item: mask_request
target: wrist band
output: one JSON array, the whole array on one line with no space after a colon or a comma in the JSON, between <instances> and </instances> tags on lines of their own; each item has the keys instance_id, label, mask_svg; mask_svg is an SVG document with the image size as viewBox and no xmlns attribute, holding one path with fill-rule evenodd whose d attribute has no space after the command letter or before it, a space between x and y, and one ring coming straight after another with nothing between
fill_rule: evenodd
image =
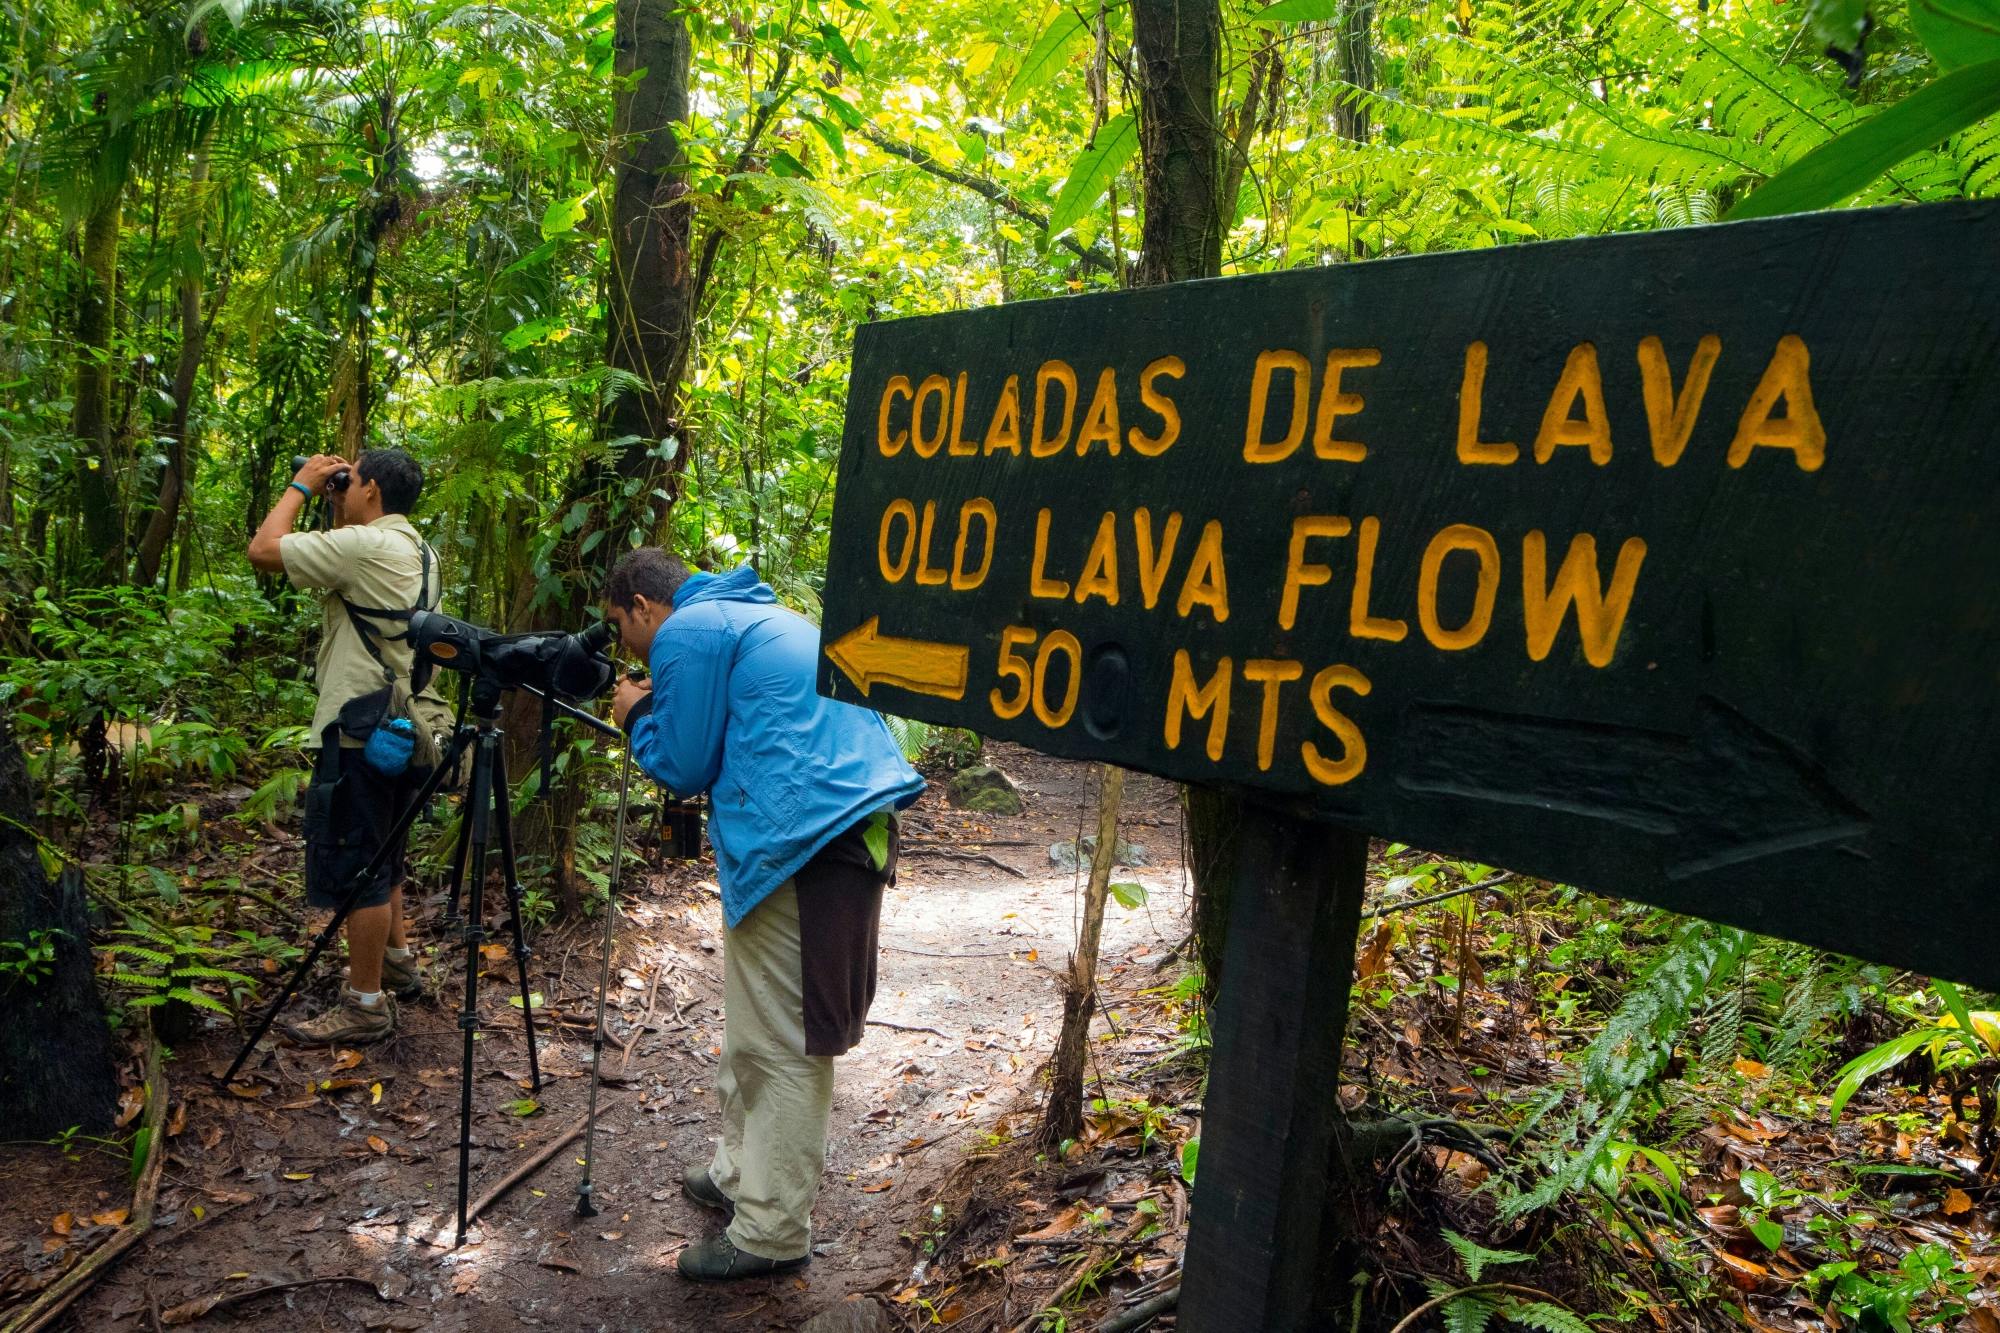
<instances>
[{"instance_id":1,"label":"wrist band","mask_svg":"<svg viewBox=\"0 0 2000 1333\"><path fill-rule=\"evenodd\" d=\"M311 490L296 480L294 480L287 484L292 488L298 490L305 499L309 501L315 498Z\"/></svg>"}]
</instances>

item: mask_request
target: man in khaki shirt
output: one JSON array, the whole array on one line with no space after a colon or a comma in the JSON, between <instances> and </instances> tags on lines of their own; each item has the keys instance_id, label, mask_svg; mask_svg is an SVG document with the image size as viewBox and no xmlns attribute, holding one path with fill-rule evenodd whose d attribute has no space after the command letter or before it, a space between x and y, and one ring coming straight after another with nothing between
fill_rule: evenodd
<instances>
[{"instance_id":1,"label":"man in khaki shirt","mask_svg":"<svg viewBox=\"0 0 2000 1333\"><path fill-rule=\"evenodd\" d=\"M307 903L328 911L341 905L358 875L388 843L396 819L423 775L381 775L363 759L364 737L343 729L342 711L393 684L410 689L413 654L401 621L365 615L365 609L400 612L437 606L441 582L435 555L406 518L421 492L422 470L400 449L367 450L356 463L325 454L306 461L248 545L249 562L262 572L286 574L295 586L323 592L323 624L315 668L318 697L308 744L320 752L305 802ZM399 838L378 873L362 888L346 921L349 973L340 1003L314 1020L286 1026L293 1037L311 1043L357 1044L378 1040L394 1031L395 999L421 996L421 978L409 948L403 910L404 851ZM323 494L330 500L336 526L325 532L291 532L308 498ZM328 484L343 469L351 475L344 489Z\"/></svg>"}]
</instances>

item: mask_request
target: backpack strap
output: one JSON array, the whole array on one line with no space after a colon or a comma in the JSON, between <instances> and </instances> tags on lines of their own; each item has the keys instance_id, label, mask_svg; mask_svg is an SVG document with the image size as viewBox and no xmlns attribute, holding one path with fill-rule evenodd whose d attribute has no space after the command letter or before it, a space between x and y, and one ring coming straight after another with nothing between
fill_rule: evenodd
<instances>
[{"instance_id":1,"label":"backpack strap","mask_svg":"<svg viewBox=\"0 0 2000 1333\"><path fill-rule=\"evenodd\" d=\"M409 638L408 625L415 611L432 609L430 586L431 549L419 536L415 540L420 558L420 589L416 607L408 609L375 608L359 605L341 595L339 599L364 648L384 672L386 684L394 685L396 679L394 671L387 664L376 638L389 642L401 642ZM411 689L413 694L420 692L429 682L431 671L430 665L413 663ZM388 631L371 624L371 620L399 621L404 627L400 633Z\"/></svg>"}]
</instances>

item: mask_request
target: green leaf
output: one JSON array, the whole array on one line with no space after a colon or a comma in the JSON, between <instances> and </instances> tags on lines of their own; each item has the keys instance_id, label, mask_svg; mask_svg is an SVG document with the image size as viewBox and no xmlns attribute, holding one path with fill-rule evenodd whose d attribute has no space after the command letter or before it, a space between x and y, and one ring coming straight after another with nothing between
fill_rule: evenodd
<instances>
[{"instance_id":1,"label":"green leaf","mask_svg":"<svg viewBox=\"0 0 2000 1333\"><path fill-rule=\"evenodd\" d=\"M546 239L551 239L574 230L587 214L587 202L597 192L593 189L573 198L554 200L548 205L540 223L541 234Z\"/></svg>"},{"instance_id":2,"label":"green leaf","mask_svg":"<svg viewBox=\"0 0 2000 1333\"><path fill-rule=\"evenodd\" d=\"M1137 882L1129 881L1109 884L1109 893L1122 906L1129 910L1138 908L1148 902L1148 894L1145 886Z\"/></svg>"},{"instance_id":3,"label":"green leaf","mask_svg":"<svg viewBox=\"0 0 2000 1333\"><path fill-rule=\"evenodd\" d=\"M863 67L839 29L830 23L821 23L820 32L829 53L842 65L852 72L859 74L863 72Z\"/></svg>"},{"instance_id":4,"label":"green leaf","mask_svg":"<svg viewBox=\"0 0 2000 1333\"><path fill-rule=\"evenodd\" d=\"M1479 1282L1485 1268L1489 1266L1529 1262L1533 1257L1523 1252L1489 1249L1449 1229L1442 1231L1443 1238L1460 1256L1470 1281Z\"/></svg>"},{"instance_id":5,"label":"green leaf","mask_svg":"<svg viewBox=\"0 0 2000 1333\"><path fill-rule=\"evenodd\" d=\"M1949 71L1988 61L2000 60L2000 0L1910 0L1911 23L1919 39L1942 69Z\"/></svg>"},{"instance_id":6,"label":"green leaf","mask_svg":"<svg viewBox=\"0 0 2000 1333\"><path fill-rule=\"evenodd\" d=\"M1767 1250L1775 1253L1781 1247L1784 1238L1782 1224L1768 1218L1762 1218L1749 1222L1749 1229L1753 1235Z\"/></svg>"},{"instance_id":7,"label":"green leaf","mask_svg":"<svg viewBox=\"0 0 2000 1333\"><path fill-rule=\"evenodd\" d=\"M1862 27L1867 9L1867 0L1808 0L1807 17L1813 34L1820 42L1851 51L1861 43Z\"/></svg>"},{"instance_id":8,"label":"green leaf","mask_svg":"<svg viewBox=\"0 0 2000 1333\"><path fill-rule=\"evenodd\" d=\"M864 843L876 870L886 869L889 849L888 815L882 811L875 811L863 832Z\"/></svg>"},{"instance_id":9,"label":"green leaf","mask_svg":"<svg viewBox=\"0 0 2000 1333\"><path fill-rule=\"evenodd\" d=\"M130 1165L131 1179L136 1182L145 1168L150 1148L152 1131L147 1127L141 1126L136 1132L132 1143Z\"/></svg>"},{"instance_id":10,"label":"green leaf","mask_svg":"<svg viewBox=\"0 0 2000 1333\"><path fill-rule=\"evenodd\" d=\"M1179 1156L1179 1170L1184 1182L1191 1186L1195 1183L1201 1139L1197 1137L1188 1140L1182 1145Z\"/></svg>"},{"instance_id":11,"label":"green leaf","mask_svg":"<svg viewBox=\"0 0 2000 1333\"><path fill-rule=\"evenodd\" d=\"M1251 21L1259 24L1302 22L1331 20L1337 13L1339 0L1281 0L1252 16Z\"/></svg>"},{"instance_id":12,"label":"green leaf","mask_svg":"<svg viewBox=\"0 0 2000 1333\"><path fill-rule=\"evenodd\" d=\"M1443 1307L1441 1314L1446 1333L1483 1333L1488 1327L1496 1308L1492 1304L1476 1296L1465 1296L1451 1300Z\"/></svg>"},{"instance_id":13,"label":"green leaf","mask_svg":"<svg viewBox=\"0 0 2000 1333\"><path fill-rule=\"evenodd\" d=\"M1964 1043L1984 1055L1979 1034L1962 994L1956 985L1948 981L1934 980L1932 986L1956 1023L1958 1033L1962 1035Z\"/></svg>"},{"instance_id":14,"label":"green leaf","mask_svg":"<svg viewBox=\"0 0 2000 1333\"><path fill-rule=\"evenodd\" d=\"M568 327L566 320L554 317L543 317L521 323L502 337L502 346L509 351L519 351L529 346L549 340L551 335Z\"/></svg>"},{"instance_id":15,"label":"green leaf","mask_svg":"<svg viewBox=\"0 0 2000 1333\"><path fill-rule=\"evenodd\" d=\"M545 1007L544 996L539 992L531 992L527 998L533 1009L540 1010ZM520 1008L522 1004L522 997L518 994L510 997L509 1004L513 1007Z\"/></svg>"},{"instance_id":16,"label":"green leaf","mask_svg":"<svg viewBox=\"0 0 2000 1333\"><path fill-rule=\"evenodd\" d=\"M1067 45L1086 30L1086 23L1075 10L1066 7L1057 10L1048 24L1031 48L1009 86L1004 100L1007 105L1018 104L1029 93L1052 77L1061 66L1060 56Z\"/></svg>"},{"instance_id":17,"label":"green leaf","mask_svg":"<svg viewBox=\"0 0 2000 1333\"><path fill-rule=\"evenodd\" d=\"M1937 1039L1937 1030L1926 1028L1899 1035L1861 1055L1842 1068L1829 1108L1829 1123L1837 1122L1845 1105L1866 1081L1894 1067L1919 1049Z\"/></svg>"},{"instance_id":18,"label":"green leaf","mask_svg":"<svg viewBox=\"0 0 2000 1333\"><path fill-rule=\"evenodd\" d=\"M543 1108L534 1098L523 1097L503 1105L502 1109L507 1113L519 1117L529 1117L539 1113Z\"/></svg>"},{"instance_id":19,"label":"green leaf","mask_svg":"<svg viewBox=\"0 0 2000 1333\"><path fill-rule=\"evenodd\" d=\"M1545 1333L1592 1333L1591 1326L1569 1310L1547 1302L1532 1302L1510 1301L1500 1310L1506 1320L1518 1326L1541 1330Z\"/></svg>"},{"instance_id":20,"label":"green leaf","mask_svg":"<svg viewBox=\"0 0 2000 1333\"><path fill-rule=\"evenodd\" d=\"M1051 212L1047 234L1053 238L1068 230L1103 198L1119 171L1137 149L1136 117L1128 111L1111 119L1099 130L1095 144L1087 148L1076 160Z\"/></svg>"},{"instance_id":21,"label":"green leaf","mask_svg":"<svg viewBox=\"0 0 2000 1333\"><path fill-rule=\"evenodd\" d=\"M1810 211L1835 206L1904 160L2000 110L2000 60L1991 60L1946 74L1877 115L1848 130L1785 168L1731 209L1724 220L1731 221Z\"/></svg>"}]
</instances>

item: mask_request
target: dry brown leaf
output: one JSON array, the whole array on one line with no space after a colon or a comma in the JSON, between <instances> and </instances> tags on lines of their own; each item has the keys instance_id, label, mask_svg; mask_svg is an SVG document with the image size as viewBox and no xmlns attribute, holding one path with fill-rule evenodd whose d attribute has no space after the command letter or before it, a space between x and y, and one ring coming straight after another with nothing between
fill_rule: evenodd
<instances>
[{"instance_id":1,"label":"dry brown leaf","mask_svg":"<svg viewBox=\"0 0 2000 1333\"><path fill-rule=\"evenodd\" d=\"M129 1210L125 1208L119 1208L93 1214L91 1219L93 1224L103 1226L121 1226L128 1220Z\"/></svg>"},{"instance_id":2,"label":"dry brown leaf","mask_svg":"<svg viewBox=\"0 0 2000 1333\"><path fill-rule=\"evenodd\" d=\"M1736 1072L1750 1078L1763 1078L1768 1076L1768 1067L1760 1061L1739 1056L1734 1062Z\"/></svg>"},{"instance_id":3,"label":"dry brown leaf","mask_svg":"<svg viewBox=\"0 0 2000 1333\"><path fill-rule=\"evenodd\" d=\"M1055 1238L1065 1234L1076 1227L1082 1218L1081 1206L1073 1204L1061 1212L1046 1225L1038 1230L1017 1236L1015 1240L1046 1240Z\"/></svg>"},{"instance_id":4,"label":"dry brown leaf","mask_svg":"<svg viewBox=\"0 0 2000 1333\"><path fill-rule=\"evenodd\" d=\"M121 1128L132 1122L140 1113L144 1106L145 1098L143 1090L137 1087L122 1089L119 1098L119 1112L114 1125Z\"/></svg>"},{"instance_id":5,"label":"dry brown leaf","mask_svg":"<svg viewBox=\"0 0 2000 1333\"><path fill-rule=\"evenodd\" d=\"M361 1052L353 1049L341 1049L335 1056L332 1067L336 1071L342 1071L354 1068L361 1064L363 1059Z\"/></svg>"},{"instance_id":6,"label":"dry brown leaf","mask_svg":"<svg viewBox=\"0 0 2000 1333\"><path fill-rule=\"evenodd\" d=\"M1969 1312L1956 1327L1954 1333L2000 1333L2000 1316L1990 1309L1980 1308Z\"/></svg>"},{"instance_id":7,"label":"dry brown leaf","mask_svg":"<svg viewBox=\"0 0 2000 1333\"><path fill-rule=\"evenodd\" d=\"M236 1097L252 1100L266 1096L271 1089L264 1086L239 1083L232 1083L228 1085L229 1092Z\"/></svg>"},{"instance_id":8,"label":"dry brown leaf","mask_svg":"<svg viewBox=\"0 0 2000 1333\"><path fill-rule=\"evenodd\" d=\"M386 1154L389 1150L389 1145L382 1137L371 1135L366 1140L369 1147L378 1154Z\"/></svg>"},{"instance_id":9,"label":"dry brown leaf","mask_svg":"<svg viewBox=\"0 0 2000 1333\"><path fill-rule=\"evenodd\" d=\"M1733 1285L1746 1292L1757 1291L1769 1276L1769 1271L1765 1266L1724 1251L1716 1251L1717 1258L1722 1262L1726 1273Z\"/></svg>"},{"instance_id":10,"label":"dry brown leaf","mask_svg":"<svg viewBox=\"0 0 2000 1333\"><path fill-rule=\"evenodd\" d=\"M71 1233L74 1222L73 1213L63 1212L53 1218L50 1225L51 1232L58 1236L67 1236Z\"/></svg>"},{"instance_id":11,"label":"dry brown leaf","mask_svg":"<svg viewBox=\"0 0 2000 1333\"><path fill-rule=\"evenodd\" d=\"M1974 1203L1968 1193L1961 1189L1954 1187L1948 1190L1942 1205L1942 1211L1949 1216L1956 1216L1971 1211Z\"/></svg>"},{"instance_id":12,"label":"dry brown leaf","mask_svg":"<svg viewBox=\"0 0 2000 1333\"><path fill-rule=\"evenodd\" d=\"M892 1188L895 1182L891 1180L885 1180L869 1185L863 1186L861 1192L871 1194L883 1192Z\"/></svg>"},{"instance_id":13,"label":"dry brown leaf","mask_svg":"<svg viewBox=\"0 0 2000 1333\"><path fill-rule=\"evenodd\" d=\"M212 1150L219 1146L223 1137L223 1131L220 1125L212 1125L203 1130L201 1137L204 1149Z\"/></svg>"}]
</instances>

